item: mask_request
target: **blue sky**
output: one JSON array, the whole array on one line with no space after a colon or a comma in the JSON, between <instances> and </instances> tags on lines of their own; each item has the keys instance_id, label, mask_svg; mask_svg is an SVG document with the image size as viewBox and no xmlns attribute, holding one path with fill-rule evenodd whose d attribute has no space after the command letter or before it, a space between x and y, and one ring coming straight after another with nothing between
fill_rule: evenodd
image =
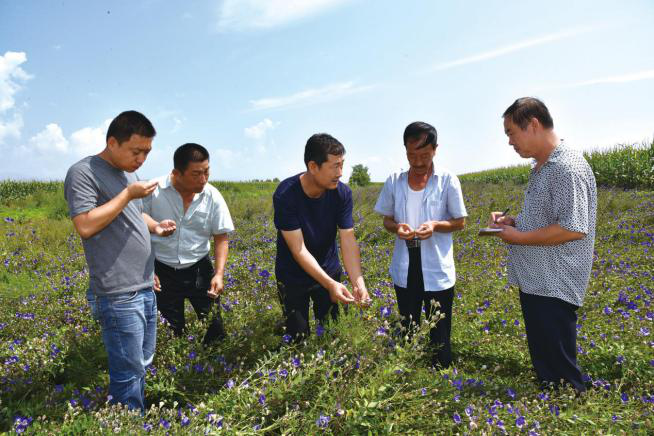
<instances>
[{"instance_id":1,"label":"blue sky","mask_svg":"<svg viewBox=\"0 0 654 436\"><path fill-rule=\"evenodd\" d=\"M102 151L107 123L122 110L138 109L152 120L157 130L153 152L138 173L142 179L169 173L174 149L187 141L205 145L211 153L212 180L282 179L303 170L303 147L309 135L327 131L343 142L347 151L345 181L353 164L367 165L374 181L382 181L392 172L407 167L402 140L403 127L417 119L433 124L440 134L436 162L459 174L521 162L504 137L501 114L518 96L539 96L552 111L556 132L572 147L587 149L650 140L654 134L654 25L654 1L472 1L460 2L361 0L242 0L171 2L160 0L134 1L0 1L0 179L62 179L70 165L84 156Z\"/></svg>"}]
</instances>

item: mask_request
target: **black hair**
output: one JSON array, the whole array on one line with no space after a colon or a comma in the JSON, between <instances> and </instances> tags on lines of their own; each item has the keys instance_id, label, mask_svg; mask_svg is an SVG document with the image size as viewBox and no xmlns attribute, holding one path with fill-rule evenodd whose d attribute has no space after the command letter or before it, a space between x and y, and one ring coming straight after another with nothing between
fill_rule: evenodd
<instances>
[{"instance_id":1,"label":"black hair","mask_svg":"<svg viewBox=\"0 0 654 436\"><path fill-rule=\"evenodd\" d=\"M526 129L527 125L531 122L532 118L536 118L545 129L553 129L553 121L548 109L543 102L536 98L532 97L522 97L524 98L519 98L510 106L506 110L501 117L509 119L522 130Z\"/></svg>"},{"instance_id":2,"label":"black hair","mask_svg":"<svg viewBox=\"0 0 654 436\"><path fill-rule=\"evenodd\" d=\"M328 155L341 156L345 154L345 148L339 141L330 135L325 133L319 133L311 136L308 140L305 147L304 158L305 165L308 165L310 161L314 161L319 167L328 160Z\"/></svg>"},{"instance_id":3,"label":"black hair","mask_svg":"<svg viewBox=\"0 0 654 436\"><path fill-rule=\"evenodd\" d=\"M186 143L177 148L173 156L174 164L174 168L183 173L191 162L203 162L209 159L209 153L205 147L195 143Z\"/></svg>"},{"instance_id":4,"label":"black hair","mask_svg":"<svg viewBox=\"0 0 654 436\"><path fill-rule=\"evenodd\" d=\"M152 138L157 134L151 122L142 114L136 111L130 110L121 113L113 119L108 128L106 136L106 140L108 143L110 137L114 137L119 145L127 141L135 134L147 138Z\"/></svg>"},{"instance_id":5,"label":"black hair","mask_svg":"<svg viewBox=\"0 0 654 436\"><path fill-rule=\"evenodd\" d=\"M408 141L412 140L414 141L420 139L424 135L426 135L424 143L418 146L418 148L422 148L430 144L435 149L437 145L437 130L431 125L424 122L417 121L410 124L406 127L403 136L403 141L406 148L406 146Z\"/></svg>"}]
</instances>

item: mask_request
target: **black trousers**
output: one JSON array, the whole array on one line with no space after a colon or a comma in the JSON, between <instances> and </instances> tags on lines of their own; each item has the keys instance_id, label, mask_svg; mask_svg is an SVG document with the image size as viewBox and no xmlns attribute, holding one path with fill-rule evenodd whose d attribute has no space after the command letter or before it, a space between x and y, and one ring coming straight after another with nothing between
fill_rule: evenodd
<instances>
[{"instance_id":1,"label":"black trousers","mask_svg":"<svg viewBox=\"0 0 654 436\"><path fill-rule=\"evenodd\" d=\"M546 384L552 383L556 386L560 386L561 380L572 385L579 393L586 390L582 380L582 375L576 359L576 338L577 306L556 298L528 294L520 291L520 299L531 360L540 382Z\"/></svg>"},{"instance_id":2,"label":"black trousers","mask_svg":"<svg viewBox=\"0 0 654 436\"><path fill-rule=\"evenodd\" d=\"M309 319L309 306L310 300L313 301L313 309L315 318L319 324L324 324L330 314L333 320L338 319L339 309L338 304L331 301L328 291L318 284L311 286L304 286L285 284L278 280L278 292L285 320L286 333L291 336L293 341L300 341L310 334ZM331 276L335 281L340 281L340 273Z\"/></svg>"},{"instance_id":3,"label":"black trousers","mask_svg":"<svg viewBox=\"0 0 654 436\"><path fill-rule=\"evenodd\" d=\"M168 322L176 335L182 335L185 325L184 302L188 298L199 319L203 320L209 315L214 300L207 296L207 292L210 288L210 282L214 271L210 260L207 256L188 268L180 269L175 269L155 260L155 273L159 278L161 286L161 291L157 293L157 306L162 315ZM215 316L211 321L207 331L203 339L203 343L207 344L219 339L224 338L225 334L223 323L220 313L220 301L217 297L216 302L218 309Z\"/></svg>"},{"instance_id":4,"label":"black trousers","mask_svg":"<svg viewBox=\"0 0 654 436\"><path fill-rule=\"evenodd\" d=\"M438 321L435 327L430 329L430 345L433 351L432 362L435 366L449 367L452 361L451 340L451 324L454 287L442 291L432 292L425 292L421 261L420 247L416 248L409 248L409 263L406 289L395 285L398 307L402 320L402 325L410 334L420 322L422 309L424 305L427 320L430 320L436 311L445 314L445 318ZM438 302L440 305L439 309L433 306L433 302Z\"/></svg>"}]
</instances>

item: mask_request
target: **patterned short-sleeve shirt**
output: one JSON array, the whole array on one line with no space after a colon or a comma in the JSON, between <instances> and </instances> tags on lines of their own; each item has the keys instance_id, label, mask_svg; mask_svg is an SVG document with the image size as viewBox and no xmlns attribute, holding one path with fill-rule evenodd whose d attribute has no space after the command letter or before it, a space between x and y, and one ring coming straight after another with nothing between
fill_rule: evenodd
<instances>
[{"instance_id":1,"label":"patterned short-sleeve shirt","mask_svg":"<svg viewBox=\"0 0 654 436\"><path fill-rule=\"evenodd\" d=\"M561 144L554 149L545 164L531 172L521 212L516 219L516 228L523 232L535 230L557 223L566 230L586 234L582 239L551 246L535 246L509 245L509 258L508 275L509 283L519 286L524 293L558 298L577 306L582 306L592 267L595 233L597 194L595 178L591 168L580 152L568 148Z\"/></svg>"}]
</instances>

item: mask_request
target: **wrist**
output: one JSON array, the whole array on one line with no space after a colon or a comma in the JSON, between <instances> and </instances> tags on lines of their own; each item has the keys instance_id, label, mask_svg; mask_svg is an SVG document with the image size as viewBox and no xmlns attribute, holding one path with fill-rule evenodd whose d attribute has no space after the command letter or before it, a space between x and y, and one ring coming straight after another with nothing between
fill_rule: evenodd
<instances>
[{"instance_id":1,"label":"wrist","mask_svg":"<svg viewBox=\"0 0 654 436\"><path fill-rule=\"evenodd\" d=\"M132 200L132 195L129 189L129 185L127 188L126 186L123 190L124 195L127 201L128 202Z\"/></svg>"}]
</instances>

